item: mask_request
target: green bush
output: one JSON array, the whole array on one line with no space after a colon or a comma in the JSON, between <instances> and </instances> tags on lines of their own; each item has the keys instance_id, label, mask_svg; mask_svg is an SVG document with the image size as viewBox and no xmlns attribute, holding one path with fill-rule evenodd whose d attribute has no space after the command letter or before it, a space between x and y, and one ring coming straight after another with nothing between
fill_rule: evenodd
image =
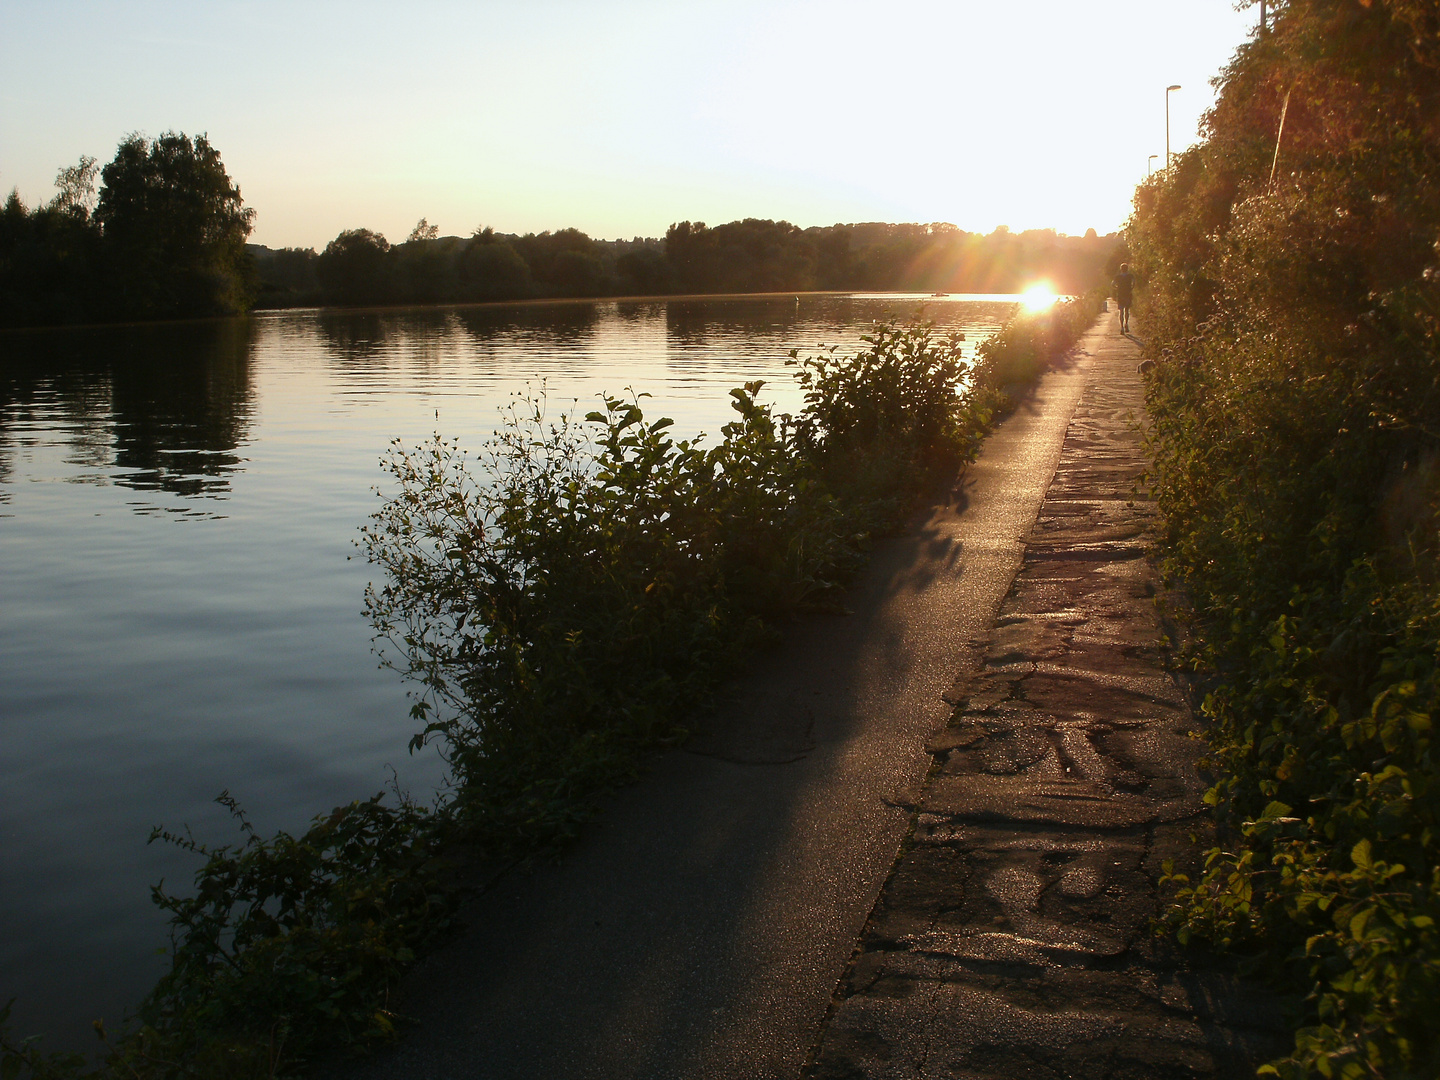
<instances>
[{"instance_id":1,"label":"green bush","mask_svg":"<svg viewBox=\"0 0 1440 1080\"><path fill-rule=\"evenodd\" d=\"M364 530L365 553L384 573L384 584L367 595L367 608L390 663L421 687L413 713L426 724L416 743L437 738L455 772L461 820L473 837L489 846L549 842L569 836L603 791L632 775L642 749L685 737L684 722L751 646L796 612L827 606L862 560L872 532L893 527L923 487L973 456L990 413L982 395L963 390L968 369L954 340L937 341L928 329L879 325L856 356L793 358L807 402L799 417L778 416L756 400L758 381L731 391L736 416L713 447L669 436L670 420L646 421L639 396L608 399L584 419L547 415L544 397L517 399L507 423L474 466L459 446L439 438L412 452L397 446L387 462L399 489Z\"/></svg>"},{"instance_id":2,"label":"green bush","mask_svg":"<svg viewBox=\"0 0 1440 1080\"><path fill-rule=\"evenodd\" d=\"M157 906L169 913L172 933L171 967L141 1005L128 1033L114 1043L97 1023L105 1052L103 1063L88 1070L83 1055L42 1053L36 1044L15 1044L0 1033L0 1076L69 1077L267 1077L286 1074L319 1052L356 1047L394 1035L396 1020L387 999L402 970L448 926L455 899L449 857L440 851L447 818L402 800L392 807L377 797L334 809L298 838L283 832L262 840L228 794L219 799L238 819L244 840L237 846L214 848L157 829L151 838L174 843L204 857L191 897L176 897L157 885L152 891Z\"/></svg>"},{"instance_id":3,"label":"green bush","mask_svg":"<svg viewBox=\"0 0 1440 1080\"><path fill-rule=\"evenodd\" d=\"M292 1076L315 1057L389 1038L397 1025L388 996L413 956L446 930L456 896L454 862L507 860L568 839L610 789L634 777L650 750L684 739L687 721L752 648L799 611L834 608L839 590L864 560L874 534L898 527L921 494L975 456L999 396L973 376L956 339L937 339L929 328L879 324L854 356L792 357L806 401L800 416L776 415L758 400L758 381L730 391L735 415L715 444L671 438L669 419L646 421L639 396L610 397L584 418L548 414L545 396L516 398L502 428L476 458L439 436L413 450L395 444L385 461L396 487L362 532L361 547L384 577L365 597L384 660L416 683L414 746L437 740L453 772L451 796L433 812L376 798L337 809L298 837L259 838L227 796L221 799L240 819L242 843L214 849L159 831L153 836L203 855L190 898L154 890L172 925L172 966L99 1066L0 1037L0 1079ZM1062 339L1048 328L1042 340L1047 361ZM1078 329L1078 316L1048 324Z\"/></svg>"},{"instance_id":4,"label":"green bush","mask_svg":"<svg viewBox=\"0 0 1440 1080\"><path fill-rule=\"evenodd\" d=\"M995 334L979 346L978 383L1002 395L1028 387L1068 351L1091 325L1100 309L1106 290L1097 288L1084 296L1058 302L1049 308L1034 312L1020 311Z\"/></svg>"},{"instance_id":5,"label":"green bush","mask_svg":"<svg viewBox=\"0 0 1440 1080\"><path fill-rule=\"evenodd\" d=\"M1246 44L1223 74L1204 142L1139 189L1128 238L1140 287L1137 312L1157 364L1148 381L1164 551L1196 607L1200 638L1190 661L1206 674L1217 784L1210 795L1223 830L1199 880L1181 882L1177 931L1244 953L1303 1002L1294 1052L1263 1070L1282 1076L1440 1076L1440 1048L1428 1009L1440 996L1440 829L1431 726L1440 690L1440 566L1436 560L1440 502L1440 266L1435 265L1440 208L1432 178L1440 173L1440 59L1432 10L1411 3L1293 0L1276 5L1269 33Z\"/></svg>"}]
</instances>

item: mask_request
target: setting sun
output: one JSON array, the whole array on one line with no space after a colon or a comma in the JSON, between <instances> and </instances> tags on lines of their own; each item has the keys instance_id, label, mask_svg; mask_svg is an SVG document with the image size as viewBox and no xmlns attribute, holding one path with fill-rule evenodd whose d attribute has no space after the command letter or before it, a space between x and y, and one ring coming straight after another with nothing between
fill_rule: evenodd
<instances>
[{"instance_id":1,"label":"setting sun","mask_svg":"<svg viewBox=\"0 0 1440 1080\"><path fill-rule=\"evenodd\" d=\"M1051 285L1047 282L1038 282L1024 289L1022 302L1026 309L1032 311L1039 311L1051 307L1056 303L1058 296L1052 290Z\"/></svg>"}]
</instances>

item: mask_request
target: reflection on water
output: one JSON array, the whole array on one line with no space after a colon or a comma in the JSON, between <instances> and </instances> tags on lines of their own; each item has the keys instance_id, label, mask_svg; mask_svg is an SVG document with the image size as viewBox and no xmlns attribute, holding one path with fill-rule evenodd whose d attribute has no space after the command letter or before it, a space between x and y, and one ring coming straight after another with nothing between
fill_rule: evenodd
<instances>
[{"instance_id":1,"label":"reflection on water","mask_svg":"<svg viewBox=\"0 0 1440 1080\"><path fill-rule=\"evenodd\" d=\"M246 319L153 327L12 334L5 339L5 365L0 371L0 483L10 483L20 457L37 466L53 457L65 483L119 485L133 490L196 497L222 497L229 489L229 475L242 464L238 451L245 439L253 407L250 366L253 325Z\"/></svg>"},{"instance_id":2,"label":"reflection on water","mask_svg":"<svg viewBox=\"0 0 1440 1080\"><path fill-rule=\"evenodd\" d=\"M0 836L7 872L0 876L0 1002L15 994L20 1032L48 1031L59 1044L88 1047L90 1019L118 1020L159 975L164 926L148 902L148 886L163 877L182 889L194 867L190 857L144 843L152 825L191 826L205 841L233 841L233 828L211 799L232 790L262 830L299 827L315 813L380 789L392 764L402 786L423 797L443 780L438 757L404 753L411 728L403 686L376 665L360 606L370 568L348 558L383 477L377 461L393 437L415 444L437 429L474 445L496 426L497 408L527 382L586 411L595 394L633 388L654 395L645 408L674 418L680 436L717 430L730 419L727 390L763 378L769 400L790 411L801 404L786 363L788 349L856 344L872 318L912 311L918 298L803 297L759 300L622 302L263 314L248 320L0 334ZM1012 302L945 300L927 310L941 327L967 330L971 349L1012 309Z\"/></svg>"},{"instance_id":3,"label":"reflection on water","mask_svg":"<svg viewBox=\"0 0 1440 1080\"><path fill-rule=\"evenodd\" d=\"M455 319L478 346L501 341L524 341L541 345L574 345L593 335L602 318L602 305L606 315L614 316L619 305L603 304L576 304L482 307L457 309Z\"/></svg>"},{"instance_id":4,"label":"reflection on water","mask_svg":"<svg viewBox=\"0 0 1440 1080\"><path fill-rule=\"evenodd\" d=\"M313 327L328 351L341 361L363 361L383 353L386 340L393 332L396 316L364 311L351 313L323 311L313 317Z\"/></svg>"}]
</instances>

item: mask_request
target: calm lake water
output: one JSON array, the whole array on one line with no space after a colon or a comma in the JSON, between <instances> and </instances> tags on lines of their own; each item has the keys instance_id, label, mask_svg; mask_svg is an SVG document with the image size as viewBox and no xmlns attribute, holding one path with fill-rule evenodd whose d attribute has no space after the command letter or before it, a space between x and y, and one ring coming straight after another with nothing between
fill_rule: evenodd
<instances>
[{"instance_id":1,"label":"calm lake water","mask_svg":"<svg viewBox=\"0 0 1440 1080\"><path fill-rule=\"evenodd\" d=\"M46 1046L91 1047L90 1019L117 1023L163 971L166 925L148 895L157 880L184 891L198 860L146 837L157 823L212 843L232 843L238 834L213 797L230 790L262 832L301 828L316 814L386 787L392 767L401 787L427 799L444 779L437 756L405 752L412 727L400 678L377 666L360 601L371 571L352 546L384 480L378 460L393 437L413 444L437 431L475 446L490 433L511 393L544 381L552 403L591 408L596 393L633 387L654 395L646 414L674 416L678 433L715 432L730 418L727 389L749 379L767 379L769 398L790 411L800 404L785 363L788 349L855 344L875 317L912 315L922 298L888 295L265 313L237 321L0 334L0 950L0 1003L14 995L16 1034L47 1033ZM927 316L940 327L966 329L971 350L1013 310L1011 298L924 298Z\"/></svg>"}]
</instances>

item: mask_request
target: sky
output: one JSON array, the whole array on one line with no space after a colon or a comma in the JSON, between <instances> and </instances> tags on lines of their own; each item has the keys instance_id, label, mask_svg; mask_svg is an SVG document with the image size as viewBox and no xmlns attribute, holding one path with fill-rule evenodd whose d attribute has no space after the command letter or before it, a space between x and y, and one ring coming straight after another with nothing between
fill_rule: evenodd
<instances>
[{"instance_id":1,"label":"sky","mask_svg":"<svg viewBox=\"0 0 1440 1080\"><path fill-rule=\"evenodd\" d=\"M206 132L257 217L253 241L271 246L322 247L345 228L368 227L402 241L421 216L448 234L467 235L480 226L521 233L574 226L603 239L662 235L671 222L782 218L802 226L858 221L946 221L968 230L1051 228L1071 234L1120 228L1150 154L1165 155L1165 86L1181 84L1170 96L1171 148L1189 146L1214 95L1210 82L1254 27L1257 10L1236 11L1232 0L880 0L873 2L550 0L395 3L0 0L0 192L16 188L29 206L53 197L55 172L87 153L106 163L127 133Z\"/></svg>"}]
</instances>

